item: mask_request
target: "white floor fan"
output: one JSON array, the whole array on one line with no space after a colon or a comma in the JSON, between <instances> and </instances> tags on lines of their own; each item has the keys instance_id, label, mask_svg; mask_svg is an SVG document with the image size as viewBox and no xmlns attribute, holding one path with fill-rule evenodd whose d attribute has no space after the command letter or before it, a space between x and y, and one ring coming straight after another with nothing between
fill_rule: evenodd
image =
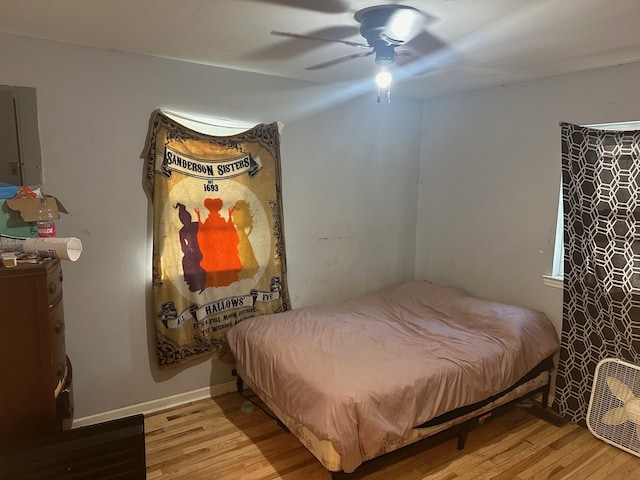
<instances>
[{"instance_id":1,"label":"white floor fan","mask_svg":"<svg viewBox=\"0 0 640 480\"><path fill-rule=\"evenodd\" d=\"M640 457L640 367L616 358L606 358L597 363L587 415L587 426L594 436L614 446Z\"/></svg>"}]
</instances>

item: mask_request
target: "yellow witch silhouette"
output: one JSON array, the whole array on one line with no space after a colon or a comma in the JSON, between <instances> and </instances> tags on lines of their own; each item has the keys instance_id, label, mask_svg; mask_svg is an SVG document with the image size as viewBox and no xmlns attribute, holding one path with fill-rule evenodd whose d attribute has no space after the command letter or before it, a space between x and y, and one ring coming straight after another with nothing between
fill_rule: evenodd
<instances>
[{"instance_id":1,"label":"yellow witch silhouette","mask_svg":"<svg viewBox=\"0 0 640 480\"><path fill-rule=\"evenodd\" d=\"M235 204L231 212L232 221L236 228L239 240L238 250L239 258L244 268L238 274L239 279L244 278L250 278L254 276L259 269L259 265L255 256L249 237L253 229L253 215L251 211L250 204L244 200L238 200Z\"/></svg>"}]
</instances>

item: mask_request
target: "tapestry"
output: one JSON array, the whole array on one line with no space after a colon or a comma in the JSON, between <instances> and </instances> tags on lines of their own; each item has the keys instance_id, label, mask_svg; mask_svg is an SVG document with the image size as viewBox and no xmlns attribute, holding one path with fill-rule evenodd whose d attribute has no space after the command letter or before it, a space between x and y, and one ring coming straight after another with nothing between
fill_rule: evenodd
<instances>
[{"instance_id":1,"label":"tapestry","mask_svg":"<svg viewBox=\"0 0 640 480\"><path fill-rule=\"evenodd\" d=\"M600 130L563 123L561 129L564 230L564 268L563 325L560 356L556 381L555 405L560 414L577 423L585 423L596 365L602 358L615 357L640 365L640 131L617 132Z\"/></svg>"},{"instance_id":2,"label":"tapestry","mask_svg":"<svg viewBox=\"0 0 640 480\"><path fill-rule=\"evenodd\" d=\"M153 205L153 245L152 274L153 310L159 366L163 370L206 355L222 356L226 352L224 337L227 330L245 318L288 310L290 306L286 277L286 263L282 211L279 133L277 124L259 124L241 133L229 136L213 136L191 130L158 110L152 114L146 148L147 178Z\"/></svg>"}]
</instances>

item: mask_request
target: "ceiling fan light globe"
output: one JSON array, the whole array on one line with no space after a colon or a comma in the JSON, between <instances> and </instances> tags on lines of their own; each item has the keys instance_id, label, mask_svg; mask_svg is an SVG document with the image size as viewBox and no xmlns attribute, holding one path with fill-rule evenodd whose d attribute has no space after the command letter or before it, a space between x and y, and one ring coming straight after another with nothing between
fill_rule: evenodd
<instances>
[{"instance_id":1,"label":"ceiling fan light globe","mask_svg":"<svg viewBox=\"0 0 640 480\"><path fill-rule=\"evenodd\" d=\"M376 84L378 87L383 89L389 87L392 81L392 77L391 73L387 70L382 70L377 74L375 78Z\"/></svg>"}]
</instances>

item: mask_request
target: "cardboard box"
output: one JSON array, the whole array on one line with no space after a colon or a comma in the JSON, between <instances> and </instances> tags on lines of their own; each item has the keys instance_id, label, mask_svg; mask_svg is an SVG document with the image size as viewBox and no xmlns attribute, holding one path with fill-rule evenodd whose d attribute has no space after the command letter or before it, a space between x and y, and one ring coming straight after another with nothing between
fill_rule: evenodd
<instances>
[{"instance_id":1,"label":"cardboard box","mask_svg":"<svg viewBox=\"0 0 640 480\"><path fill-rule=\"evenodd\" d=\"M43 198L16 198L5 200L10 210L19 211L21 218L26 222L36 222L42 220L47 220L46 216L41 218L38 215L38 210L43 202ZM54 218L59 220L60 216L58 206L58 201L54 196L45 195L47 203L52 212Z\"/></svg>"},{"instance_id":2,"label":"cardboard box","mask_svg":"<svg viewBox=\"0 0 640 480\"><path fill-rule=\"evenodd\" d=\"M28 223L23 220L19 211L10 209L5 199L4 201L0 201L0 234L26 238L33 238L37 237L37 226L35 222Z\"/></svg>"},{"instance_id":3,"label":"cardboard box","mask_svg":"<svg viewBox=\"0 0 640 480\"><path fill-rule=\"evenodd\" d=\"M18 198L3 200L0 204L0 233L20 237L29 238L33 238L37 237L37 227L36 222L40 219L37 214L41 198ZM68 213L59 201L53 196L46 195L55 220L60 218L60 212ZM41 219L46 221L46 218Z\"/></svg>"}]
</instances>

